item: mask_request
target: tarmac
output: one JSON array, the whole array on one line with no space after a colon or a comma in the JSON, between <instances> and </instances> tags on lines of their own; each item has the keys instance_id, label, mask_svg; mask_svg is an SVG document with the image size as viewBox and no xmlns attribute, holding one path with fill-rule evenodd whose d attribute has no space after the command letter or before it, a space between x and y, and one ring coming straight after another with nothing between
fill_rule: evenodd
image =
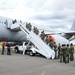
<instances>
[{"instance_id":1,"label":"tarmac","mask_svg":"<svg viewBox=\"0 0 75 75\"><path fill-rule=\"evenodd\" d=\"M3 55L1 55L1 47L0 49L0 75L75 75L75 61L69 61L71 62L67 64L63 63L61 63L60 64L59 59L51 60L52 59L47 59L41 56L37 55L32 57L28 55L16 54L13 49L11 52L11 55L7 55L6 51L5 49L5 54ZM75 58L75 53L74 56Z\"/></svg>"}]
</instances>

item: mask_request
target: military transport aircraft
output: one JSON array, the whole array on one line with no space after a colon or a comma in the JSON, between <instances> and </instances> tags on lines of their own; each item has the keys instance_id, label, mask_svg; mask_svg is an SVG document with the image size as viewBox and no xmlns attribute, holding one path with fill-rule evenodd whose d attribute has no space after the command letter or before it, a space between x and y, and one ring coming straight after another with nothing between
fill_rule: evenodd
<instances>
[{"instance_id":1,"label":"military transport aircraft","mask_svg":"<svg viewBox=\"0 0 75 75\"><path fill-rule=\"evenodd\" d=\"M18 42L20 42L27 41L27 37L26 36L22 30L19 29L21 28L15 28L17 29L14 28L13 30L12 27L13 26L17 27L16 26L18 25L14 23L19 23L21 21L14 19L16 20L4 17L1 17L0 15L0 41L6 41L15 42L13 41ZM69 32L65 32L65 34L71 37L72 37L73 34L74 36L74 32L72 31ZM52 32L46 29L46 31L50 32L50 34L55 34L57 32ZM75 25L74 27L74 23L72 27L71 29L71 31L73 27L74 30ZM56 37L60 35L55 35L57 36L53 36ZM61 35L60 38L62 37L63 38ZM44 30L43 28L42 30ZM15 24L16 25L14 25L14 24ZM37 26L37 28L38 28L38 27ZM40 30L40 29L39 28L39 30ZM60 33L60 32L59 31L59 33ZM61 44L61 41L60 42ZM58 43L59 43L59 42L58 41Z\"/></svg>"},{"instance_id":2,"label":"military transport aircraft","mask_svg":"<svg viewBox=\"0 0 75 75\"><path fill-rule=\"evenodd\" d=\"M49 58L53 56L54 56L54 51L40 38L38 34L38 36L31 30L30 32L26 27L26 22L22 22L21 20L12 19L4 17L0 17L0 41L13 42L24 42L28 41L28 40L34 44L36 48L35 51L32 52L30 49L30 54L36 51L37 52L41 54L47 58ZM55 34L56 35L51 35L55 38L56 44L60 44L58 43L63 44L69 44L69 41L63 37L59 35ZM73 31L72 33L70 32L68 32L71 33L72 35Z\"/></svg>"}]
</instances>

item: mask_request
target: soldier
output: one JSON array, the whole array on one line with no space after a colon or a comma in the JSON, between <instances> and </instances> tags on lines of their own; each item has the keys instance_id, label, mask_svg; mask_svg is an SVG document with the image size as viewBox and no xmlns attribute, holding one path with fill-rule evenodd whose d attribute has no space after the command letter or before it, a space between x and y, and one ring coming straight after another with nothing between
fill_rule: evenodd
<instances>
[{"instance_id":1,"label":"soldier","mask_svg":"<svg viewBox=\"0 0 75 75\"><path fill-rule=\"evenodd\" d=\"M59 55L61 56L59 56L60 60L60 63L63 62L63 49L64 45L62 45L61 49L60 47L60 51Z\"/></svg>"},{"instance_id":2,"label":"soldier","mask_svg":"<svg viewBox=\"0 0 75 75\"><path fill-rule=\"evenodd\" d=\"M7 47L7 55L11 55L10 44L10 42L8 42Z\"/></svg>"},{"instance_id":3,"label":"soldier","mask_svg":"<svg viewBox=\"0 0 75 75\"><path fill-rule=\"evenodd\" d=\"M54 43L54 47L55 55L55 60L57 57L57 46L55 41Z\"/></svg>"},{"instance_id":4,"label":"soldier","mask_svg":"<svg viewBox=\"0 0 75 75\"><path fill-rule=\"evenodd\" d=\"M34 25L33 31L35 34L36 27Z\"/></svg>"},{"instance_id":5,"label":"soldier","mask_svg":"<svg viewBox=\"0 0 75 75\"><path fill-rule=\"evenodd\" d=\"M34 30L33 28L35 34L38 35L39 34L39 30L37 29L38 28L34 26Z\"/></svg>"},{"instance_id":6,"label":"soldier","mask_svg":"<svg viewBox=\"0 0 75 75\"><path fill-rule=\"evenodd\" d=\"M4 52L5 48L4 43L2 43L2 55L4 55Z\"/></svg>"},{"instance_id":7,"label":"soldier","mask_svg":"<svg viewBox=\"0 0 75 75\"><path fill-rule=\"evenodd\" d=\"M36 35L40 34L39 33L39 29L38 31L37 27L35 33L36 31Z\"/></svg>"},{"instance_id":8,"label":"soldier","mask_svg":"<svg viewBox=\"0 0 75 75\"><path fill-rule=\"evenodd\" d=\"M49 45L53 50L54 45L53 40L52 42L52 38L51 40L50 38Z\"/></svg>"},{"instance_id":9,"label":"soldier","mask_svg":"<svg viewBox=\"0 0 75 75\"><path fill-rule=\"evenodd\" d=\"M60 59L64 58L63 59L63 62L65 62L65 58L66 54L65 51L66 49L65 44L63 44L60 52L60 56L61 58ZM60 61L60 62L61 62L62 61Z\"/></svg>"},{"instance_id":10,"label":"soldier","mask_svg":"<svg viewBox=\"0 0 75 75\"><path fill-rule=\"evenodd\" d=\"M45 37L45 35L44 31L42 31L40 36L43 41Z\"/></svg>"},{"instance_id":11,"label":"soldier","mask_svg":"<svg viewBox=\"0 0 75 75\"><path fill-rule=\"evenodd\" d=\"M26 25L27 30L29 27L27 22Z\"/></svg>"},{"instance_id":12,"label":"soldier","mask_svg":"<svg viewBox=\"0 0 75 75\"><path fill-rule=\"evenodd\" d=\"M14 24L18 21L15 19L15 20L11 22Z\"/></svg>"},{"instance_id":13,"label":"soldier","mask_svg":"<svg viewBox=\"0 0 75 75\"><path fill-rule=\"evenodd\" d=\"M73 56L74 52L74 48L72 43L71 42L70 49L70 61L73 61L74 59L74 54Z\"/></svg>"},{"instance_id":14,"label":"soldier","mask_svg":"<svg viewBox=\"0 0 75 75\"><path fill-rule=\"evenodd\" d=\"M69 54L70 50L69 45L68 43L65 51L66 54L65 59L65 63L69 63Z\"/></svg>"},{"instance_id":15,"label":"soldier","mask_svg":"<svg viewBox=\"0 0 75 75\"><path fill-rule=\"evenodd\" d=\"M58 57L59 59L60 55L61 46L59 42L58 47Z\"/></svg>"},{"instance_id":16,"label":"soldier","mask_svg":"<svg viewBox=\"0 0 75 75\"><path fill-rule=\"evenodd\" d=\"M32 28L32 25L29 23L26 23L26 27L30 32Z\"/></svg>"},{"instance_id":17,"label":"soldier","mask_svg":"<svg viewBox=\"0 0 75 75\"><path fill-rule=\"evenodd\" d=\"M49 38L48 40L47 35L44 40L46 43L47 45L49 42Z\"/></svg>"},{"instance_id":18,"label":"soldier","mask_svg":"<svg viewBox=\"0 0 75 75\"><path fill-rule=\"evenodd\" d=\"M29 26L28 30L31 31L32 27L32 26L29 22L28 26Z\"/></svg>"}]
</instances>

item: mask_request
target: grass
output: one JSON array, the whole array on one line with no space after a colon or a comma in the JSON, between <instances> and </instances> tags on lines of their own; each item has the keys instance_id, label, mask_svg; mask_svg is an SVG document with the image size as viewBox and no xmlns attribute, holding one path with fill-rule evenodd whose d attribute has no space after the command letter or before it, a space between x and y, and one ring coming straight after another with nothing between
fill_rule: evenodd
<instances>
[{"instance_id":1,"label":"grass","mask_svg":"<svg viewBox=\"0 0 75 75\"><path fill-rule=\"evenodd\" d=\"M0 42L0 46L1 46L3 42Z\"/></svg>"}]
</instances>

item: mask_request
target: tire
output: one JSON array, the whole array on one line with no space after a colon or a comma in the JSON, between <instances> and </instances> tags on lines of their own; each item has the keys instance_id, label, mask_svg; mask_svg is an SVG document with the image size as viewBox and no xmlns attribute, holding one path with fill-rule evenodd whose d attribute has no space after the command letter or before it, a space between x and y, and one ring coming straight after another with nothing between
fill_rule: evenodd
<instances>
[{"instance_id":1,"label":"tire","mask_svg":"<svg viewBox=\"0 0 75 75\"><path fill-rule=\"evenodd\" d=\"M34 56L34 54L31 50L29 53L30 56Z\"/></svg>"},{"instance_id":2,"label":"tire","mask_svg":"<svg viewBox=\"0 0 75 75\"><path fill-rule=\"evenodd\" d=\"M15 48L15 53L19 53L19 52L18 48Z\"/></svg>"}]
</instances>

